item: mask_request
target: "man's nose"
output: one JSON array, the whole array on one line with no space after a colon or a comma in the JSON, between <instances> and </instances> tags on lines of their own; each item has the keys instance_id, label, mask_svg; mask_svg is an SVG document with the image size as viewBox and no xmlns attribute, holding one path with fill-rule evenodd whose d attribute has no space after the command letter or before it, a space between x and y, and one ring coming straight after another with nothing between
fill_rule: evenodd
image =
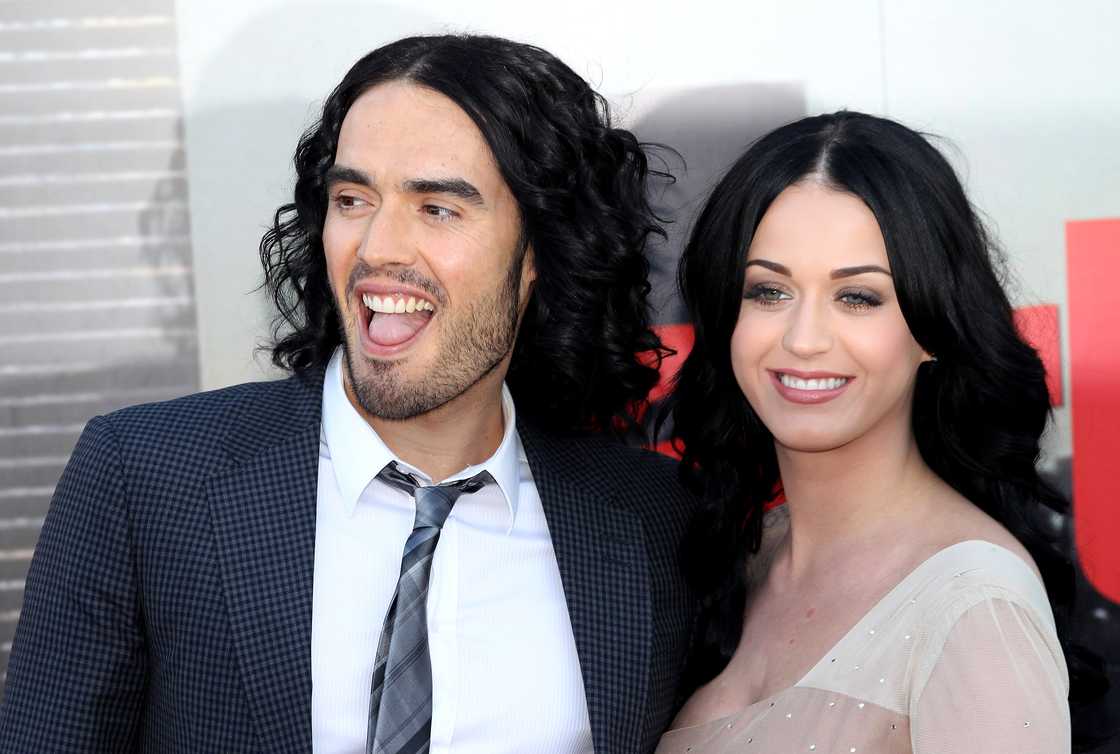
<instances>
[{"instance_id":1,"label":"man's nose","mask_svg":"<svg viewBox=\"0 0 1120 754\"><path fill-rule=\"evenodd\" d=\"M385 202L374 212L370 214L358 251L358 258L374 269L385 266L411 266L416 260L417 248L408 215L409 207L393 202Z\"/></svg>"},{"instance_id":2,"label":"man's nose","mask_svg":"<svg viewBox=\"0 0 1120 754\"><path fill-rule=\"evenodd\" d=\"M791 309L788 326L782 340L783 349L799 358L808 359L826 352L833 346L832 324L825 307L815 302L802 300Z\"/></svg>"}]
</instances>

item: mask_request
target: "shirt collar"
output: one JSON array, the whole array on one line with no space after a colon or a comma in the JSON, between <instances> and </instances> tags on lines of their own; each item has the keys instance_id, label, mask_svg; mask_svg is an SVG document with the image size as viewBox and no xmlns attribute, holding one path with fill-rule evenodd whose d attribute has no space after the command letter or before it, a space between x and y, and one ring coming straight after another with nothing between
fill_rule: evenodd
<instances>
[{"instance_id":1,"label":"shirt collar","mask_svg":"<svg viewBox=\"0 0 1120 754\"><path fill-rule=\"evenodd\" d=\"M347 516L352 515L362 493L383 467L394 460L403 471L413 474L426 484L433 481L424 473L397 457L351 404L343 385L342 348L338 347L332 356L325 375L322 403L322 438L328 449L334 474ZM482 462L468 467L442 481L454 481L471 477L483 471L489 472L501 490L509 510L509 532L513 529L517 513L520 484L520 462L523 452L517 432L514 402L507 386L502 384L502 405L504 428L502 440L494 454Z\"/></svg>"}]
</instances>

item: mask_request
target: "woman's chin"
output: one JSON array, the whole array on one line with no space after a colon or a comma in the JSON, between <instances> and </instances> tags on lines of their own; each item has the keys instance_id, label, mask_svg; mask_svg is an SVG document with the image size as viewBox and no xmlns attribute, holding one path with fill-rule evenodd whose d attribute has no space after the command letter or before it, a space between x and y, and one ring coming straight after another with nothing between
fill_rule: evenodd
<instances>
[{"instance_id":1,"label":"woman's chin","mask_svg":"<svg viewBox=\"0 0 1120 754\"><path fill-rule=\"evenodd\" d=\"M807 429L798 431L785 431L774 435L776 445L779 449L791 452L808 453L824 453L840 449L849 443L853 438L846 434L842 434L834 430Z\"/></svg>"}]
</instances>

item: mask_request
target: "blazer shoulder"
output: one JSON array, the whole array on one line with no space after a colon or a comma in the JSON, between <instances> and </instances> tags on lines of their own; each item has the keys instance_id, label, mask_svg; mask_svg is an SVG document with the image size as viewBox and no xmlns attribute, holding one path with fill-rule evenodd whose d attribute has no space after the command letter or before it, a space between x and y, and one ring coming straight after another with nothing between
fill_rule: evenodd
<instances>
[{"instance_id":1,"label":"blazer shoulder","mask_svg":"<svg viewBox=\"0 0 1120 754\"><path fill-rule=\"evenodd\" d=\"M574 442L581 446L591 463L613 469L617 472L627 470L641 471L645 476L665 481L671 480L675 484L677 480L678 461L665 455L643 447L638 447L609 436L593 435L575 437Z\"/></svg>"},{"instance_id":2,"label":"blazer shoulder","mask_svg":"<svg viewBox=\"0 0 1120 754\"><path fill-rule=\"evenodd\" d=\"M627 444L613 437L604 435L579 435L566 438L578 455L579 472L606 481L617 498L640 510L667 508L686 513L694 509L698 500L681 482L678 460L648 449Z\"/></svg>"},{"instance_id":3,"label":"blazer shoulder","mask_svg":"<svg viewBox=\"0 0 1120 754\"><path fill-rule=\"evenodd\" d=\"M189 459L195 463L207 462L219 455L251 453L254 448L270 444L301 429L318 426L321 410L322 373L277 380L247 383L189 395L166 401L134 405L98 417L96 423L108 428L120 448L122 458L142 460L158 457L164 460Z\"/></svg>"},{"instance_id":4,"label":"blazer shoulder","mask_svg":"<svg viewBox=\"0 0 1120 754\"><path fill-rule=\"evenodd\" d=\"M673 518L687 519L698 505L699 500L683 483L678 460L650 449L626 445L619 443L613 465L620 484L627 488L627 494L641 507L651 505L655 508L669 509Z\"/></svg>"}]
</instances>

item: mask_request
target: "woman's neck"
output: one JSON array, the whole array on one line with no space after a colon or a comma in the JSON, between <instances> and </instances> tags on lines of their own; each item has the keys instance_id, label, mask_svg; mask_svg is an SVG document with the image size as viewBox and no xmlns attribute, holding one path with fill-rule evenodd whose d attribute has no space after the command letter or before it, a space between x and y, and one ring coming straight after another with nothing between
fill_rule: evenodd
<instances>
[{"instance_id":1,"label":"woman's neck","mask_svg":"<svg viewBox=\"0 0 1120 754\"><path fill-rule=\"evenodd\" d=\"M777 456L790 519L788 539L777 555L781 571L791 584L827 576L837 564L864 557L889 560L894 547L906 548L906 534L919 531L935 497L930 493L944 485L922 459L909 426L872 431L837 449L819 452L801 452L777 445Z\"/></svg>"}]
</instances>

